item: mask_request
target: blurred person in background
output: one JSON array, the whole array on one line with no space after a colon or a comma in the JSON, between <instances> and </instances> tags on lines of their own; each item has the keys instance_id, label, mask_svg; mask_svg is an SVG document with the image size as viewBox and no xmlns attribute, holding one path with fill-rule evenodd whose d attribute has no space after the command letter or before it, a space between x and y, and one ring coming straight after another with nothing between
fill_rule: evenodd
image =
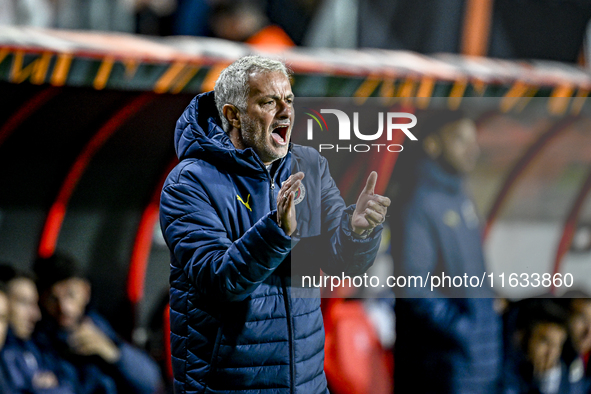
<instances>
[{"instance_id":1,"label":"blurred person in background","mask_svg":"<svg viewBox=\"0 0 591 394\"><path fill-rule=\"evenodd\" d=\"M193 18L191 26L199 26L203 24L207 25L206 20L207 13L198 13L198 8L187 7L188 4L192 5L201 3L205 4L206 0L133 0L134 4L135 20L135 33L159 36L163 36L175 34L175 24L178 18ZM183 5L184 9L178 9Z\"/></svg>"},{"instance_id":2,"label":"blurred person in background","mask_svg":"<svg viewBox=\"0 0 591 394\"><path fill-rule=\"evenodd\" d=\"M211 0L178 0L178 4L172 16L172 27L171 25L172 34L177 35L206 36L211 35L209 28L209 21L211 9Z\"/></svg>"},{"instance_id":3,"label":"blurred person in background","mask_svg":"<svg viewBox=\"0 0 591 394\"><path fill-rule=\"evenodd\" d=\"M568 367L561 357L568 335L567 322L569 314L552 299L539 298L537 299L525 299L513 304L506 313L512 315L512 324L507 325L507 340L509 341L506 352L504 371L504 394L586 394L582 373Z\"/></svg>"},{"instance_id":4,"label":"blurred person in background","mask_svg":"<svg viewBox=\"0 0 591 394\"><path fill-rule=\"evenodd\" d=\"M591 393L591 368L589 360L591 351L591 299L588 293L577 290L573 290L564 294L559 301L560 305L564 307L568 314L568 326L570 339L563 353L563 357L574 376L581 376L584 381L586 393Z\"/></svg>"},{"instance_id":5,"label":"blurred person in background","mask_svg":"<svg viewBox=\"0 0 591 394\"><path fill-rule=\"evenodd\" d=\"M265 25L278 25L286 32L278 34L289 38L284 40L289 46L293 45L292 40L298 45L302 43L302 39L308 30L308 26L316 10L318 3L324 3L316 0L278 0L268 1L260 0L254 4L255 16L256 21L265 21ZM212 8L218 8L223 5L233 7L234 2L226 0L178 0L178 4L172 16L172 35L212 36L210 19L212 15ZM252 11L248 11L244 14L249 18ZM243 7L238 4L238 8ZM277 28L273 27L271 31Z\"/></svg>"},{"instance_id":6,"label":"blurred person in background","mask_svg":"<svg viewBox=\"0 0 591 394\"><path fill-rule=\"evenodd\" d=\"M256 0L239 0L235 1L223 0L217 0L212 7L210 26L212 32L215 37L236 41L267 48L282 49L294 46L295 44L282 28L276 25L271 25L265 14L262 4Z\"/></svg>"},{"instance_id":7,"label":"blurred person in background","mask_svg":"<svg viewBox=\"0 0 591 394\"><path fill-rule=\"evenodd\" d=\"M55 254L48 258L38 258L34 265L34 270L38 278L37 285L41 294L40 301L44 314L37 337L39 342L55 348L64 359L76 366L79 379L84 385L83 391L92 393L99 387L106 393L125 393L152 394L161 388L161 374L157 365L147 354L122 340L115 332L107 321L95 311L88 307L91 299L91 284L81 273L77 263L66 255Z\"/></svg>"},{"instance_id":8,"label":"blurred person in background","mask_svg":"<svg viewBox=\"0 0 591 394\"><path fill-rule=\"evenodd\" d=\"M9 304L8 297L6 291L6 287L4 283L0 283L0 353L4 346L9 325ZM0 393L10 393L14 391L9 385L9 381L4 365L0 360Z\"/></svg>"},{"instance_id":9,"label":"blurred person in background","mask_svg":"<svg viewBox=\"0 0 591 394\"><path fill-rule=\"evenodd\" d=\"M72 394L77 392L77 379L72 366L57 358L51 353L40 347L31 339L37 323L40 319L41 315L38 304L38 293L32 276L15 270L8 266L1 266L0 271L0 280L6 285L9 304L9 327L4 346L0 354L1 359L14 393L55 394Z\"/></svg>"},{"instance_id":10,"label":"blurred person in background","mask_svg":"<svg viewBox=\"0 0 591 394\"><path fill-rule=\"evenodd\" d=\"M311 19L317 14L319 7L325 2L320 0L274 0L272 1L267 1L266 8L266 14L272 24L280 25L297 46L303 45L303 40L310 28Z\"/></svg>"},{"instance_id":11,"label":"blurred person in background","mask_svg":"<svg viewBox=\"0 0 591 394\"><path fill-rule=\"evenodd\" d=\"M474 205L464 189L464 178L475 166L479 153L474 122L463 115L460 111L432 110L417 113L420 141L407 143L392 177L399 189L393 205L401 208L391 216L392 248L396 275L427 277L431 275L482 277L485 270L478 217ZM485 282L483 288L455 287L447 284L432 291L429 283L424 288L419 285L396 289L396 311L397 332L395 348L395 383L396 393L497 393L500 387L502 347L502 327L500 318L494 308L493 295Z\"/></svg>"}]
</instances>

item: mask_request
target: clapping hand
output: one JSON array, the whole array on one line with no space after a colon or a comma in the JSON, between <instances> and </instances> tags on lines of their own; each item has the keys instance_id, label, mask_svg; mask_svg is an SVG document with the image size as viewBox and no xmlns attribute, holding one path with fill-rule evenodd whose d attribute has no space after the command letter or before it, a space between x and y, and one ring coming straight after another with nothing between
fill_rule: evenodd
<instances>
[{"instance_id":1,"label":"clapping hand","mask_svg":"<svg viewBox=\"0 0 591 394\"><path fill-rule=\"evenodd\" d=\"M294 232L297 226L294 198L295 193L300 186L301 182L304 177L304 172L298 172L298 173L291 175L282 185L277 197L277 223L289 237Z\"/></svg>"}]
</instances>

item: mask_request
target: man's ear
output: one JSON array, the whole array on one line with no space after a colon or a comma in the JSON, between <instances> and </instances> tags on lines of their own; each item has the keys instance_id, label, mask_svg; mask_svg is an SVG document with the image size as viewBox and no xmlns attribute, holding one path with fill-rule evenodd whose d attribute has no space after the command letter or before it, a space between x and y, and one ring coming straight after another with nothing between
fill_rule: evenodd
<instances>
[{"instance_id":1,"label":"man's ear","mask_svg":"<svg viewBox=\"0 0 591 394\"><path fill-rule=\"evenodd\" d=\"M240 115L239 111L237 107L231 104L225 104L222 109L223 113L223 115L227 120L229 124L232 128L240 129Z\"/></svg>"},{"instance_id":2,"label":"man's ear","mask_svg":"<svg viewBox=\"0 0 591 394\"><path fill-rule=\"evenodd\" d=\"M442 152L441 141L440 137L434 134L432 134L423 139L423 149L431 159L436 159L440 156Z\"/></svg>"}]
</instances>

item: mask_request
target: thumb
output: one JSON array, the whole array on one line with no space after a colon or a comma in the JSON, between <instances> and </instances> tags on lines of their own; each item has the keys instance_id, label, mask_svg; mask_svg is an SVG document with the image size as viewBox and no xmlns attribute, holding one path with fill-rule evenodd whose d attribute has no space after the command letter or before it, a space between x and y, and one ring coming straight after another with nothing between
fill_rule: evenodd
<instances>
[{"instance_id":1,"label":"thumb","mask_svg":"<svg viewBox=\"0 0 591 394\"><path fill-rule=\"evenodd\" d=\"M363 193L372 194L374 194L374 192L377 181L378 174L374 171L372 171L367 179L365 187L363 191Z\"/></svg>"}]
</instances>

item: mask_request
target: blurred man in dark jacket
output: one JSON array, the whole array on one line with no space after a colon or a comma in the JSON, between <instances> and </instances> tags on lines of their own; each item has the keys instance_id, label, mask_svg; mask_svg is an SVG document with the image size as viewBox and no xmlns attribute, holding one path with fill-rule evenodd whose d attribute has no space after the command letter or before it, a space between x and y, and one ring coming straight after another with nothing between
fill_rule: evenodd
<instances>
[{"instance_id":1,"label":"blurred man in dark jacket","mask_svg":"<svg viewBox=\"0 0 591 394\"><path fill-rule=\"evenodd\" d=\"M566 362L574 376L581 376L586 393L591 393L591 364L589 360L591 353L591 298L587 292L579 290L571 290L564 294L558 302L566 311L568 315L569 341L568 339L562 359Z\"/></svg>"},{"instance_id":2,"label":"blurred man in dark jacket","mask_svg":"<svg viewBox=\"0 0 591 394\"><path fill-rule=\"evenodd\" d=\"M567 331L568 312L554 300L545 298L534 298L521 300L510 305L506 313L507 348L505 357L503 394L588 394L583 374L582 366L574 363L567 364L561 357L568 336Z\"/></svg>"},{"instance_id":3,"label":"blurred man in dark jacket","mask_svg":"<svg viewBox=\"0 0 591 394\"><path fill-rule=\"evenodd\" d=\"M295 289L297 282L289 270L305 263L315 266L314 276L321 267L328 274L362 274L373 262L378 251L381 231L389 200L373 193L378 174L372 173L356 204L347 208L329 172L327 161L313 149L289 144L294 116L292 91L288 72L281 62L256 56L240 58L222 72L213 91L196 96L177 123L175 142L180 164L169 174L161 196L161 228L171 252L170 302L172 358L176 393L286 393L319 394L328 392L323 367L324 334L318 289ZM297 243L294 250L309 254L310 259L290 258L292 245Z\"/></svg>"},{"instance_id":4,"label":"blurred man in dark jacket","mask_svg":"<svg viewBox=\"0 0 591 394\"><path fill-rule=\"evenodd\" d=\"M87 308L90 301L91 293L90 283L81 273L76 262L65 255L55 254L48 258L40 258L35 262L34 269L38 277L37 284L41 295L40 300L44 313L36 338L39 343L56 349L61 356L75 366L82 386L81 393L119 393L152 394L158 390L161 384L159 367L147 354L119 338L108 322L96 312Z\"/></svg>"},{"instance_id":5,"label":"blurred man in dark jacket","mask_svg":"<svg viewBox=\"0 0 591 394\"><path fill-rule=\"evenodd\" d=\"M78 381L73 367L66 362L60 359L52 352L38 345L32 338L35 327L41 316L38 304L38 293L32 276L15 270L7 266L2 266L0 270L0 279L6 285L9 304L9 327L5 344L0 353L2 366L5 370L9 381L10 393L53 394L72 394L77 393Z\"/></svg>"},{"instance_id":6,"label":"blurred man in dark jacket","mask_svg":"<svg viewBox=\"0 0 591 394\"><path fill-rule=\"evenodd\" d=\"M392 219L393 254L397 275L418 276L424 279L438 275L482 278L485 270L478 219L474 205L464 190L463 176L474 168L479 154L475 124L460 113L442 110L417 114L421 147L415 152L403 152L417 159L413 166L402 166L410 182L406 182L403 192L407 194L401 200L402 208ZM396 316L397 324L395 383L396 393L497 393L501 368L502 339L500 319L493 308L492 294L486 290L487 285L477 288L452 286L449 282L431 291L430 282L424 287L417 285L397 290Z\"/></svg>"},{"instance_id":7,"label":"blurred man in dark jacket","mask_svg":"<svg viewBox=\"0 0 591 394\"><path fill-rule=\"evenodd\" d=\"M4 346L9 325L9 304L8 297L6 291L6 287L5 283L0 282L0 353ZM5 367L1 361L0 363L0 393L9 393L14 390L10 389L10 384Z\"/></svg>"}]
</instances>

